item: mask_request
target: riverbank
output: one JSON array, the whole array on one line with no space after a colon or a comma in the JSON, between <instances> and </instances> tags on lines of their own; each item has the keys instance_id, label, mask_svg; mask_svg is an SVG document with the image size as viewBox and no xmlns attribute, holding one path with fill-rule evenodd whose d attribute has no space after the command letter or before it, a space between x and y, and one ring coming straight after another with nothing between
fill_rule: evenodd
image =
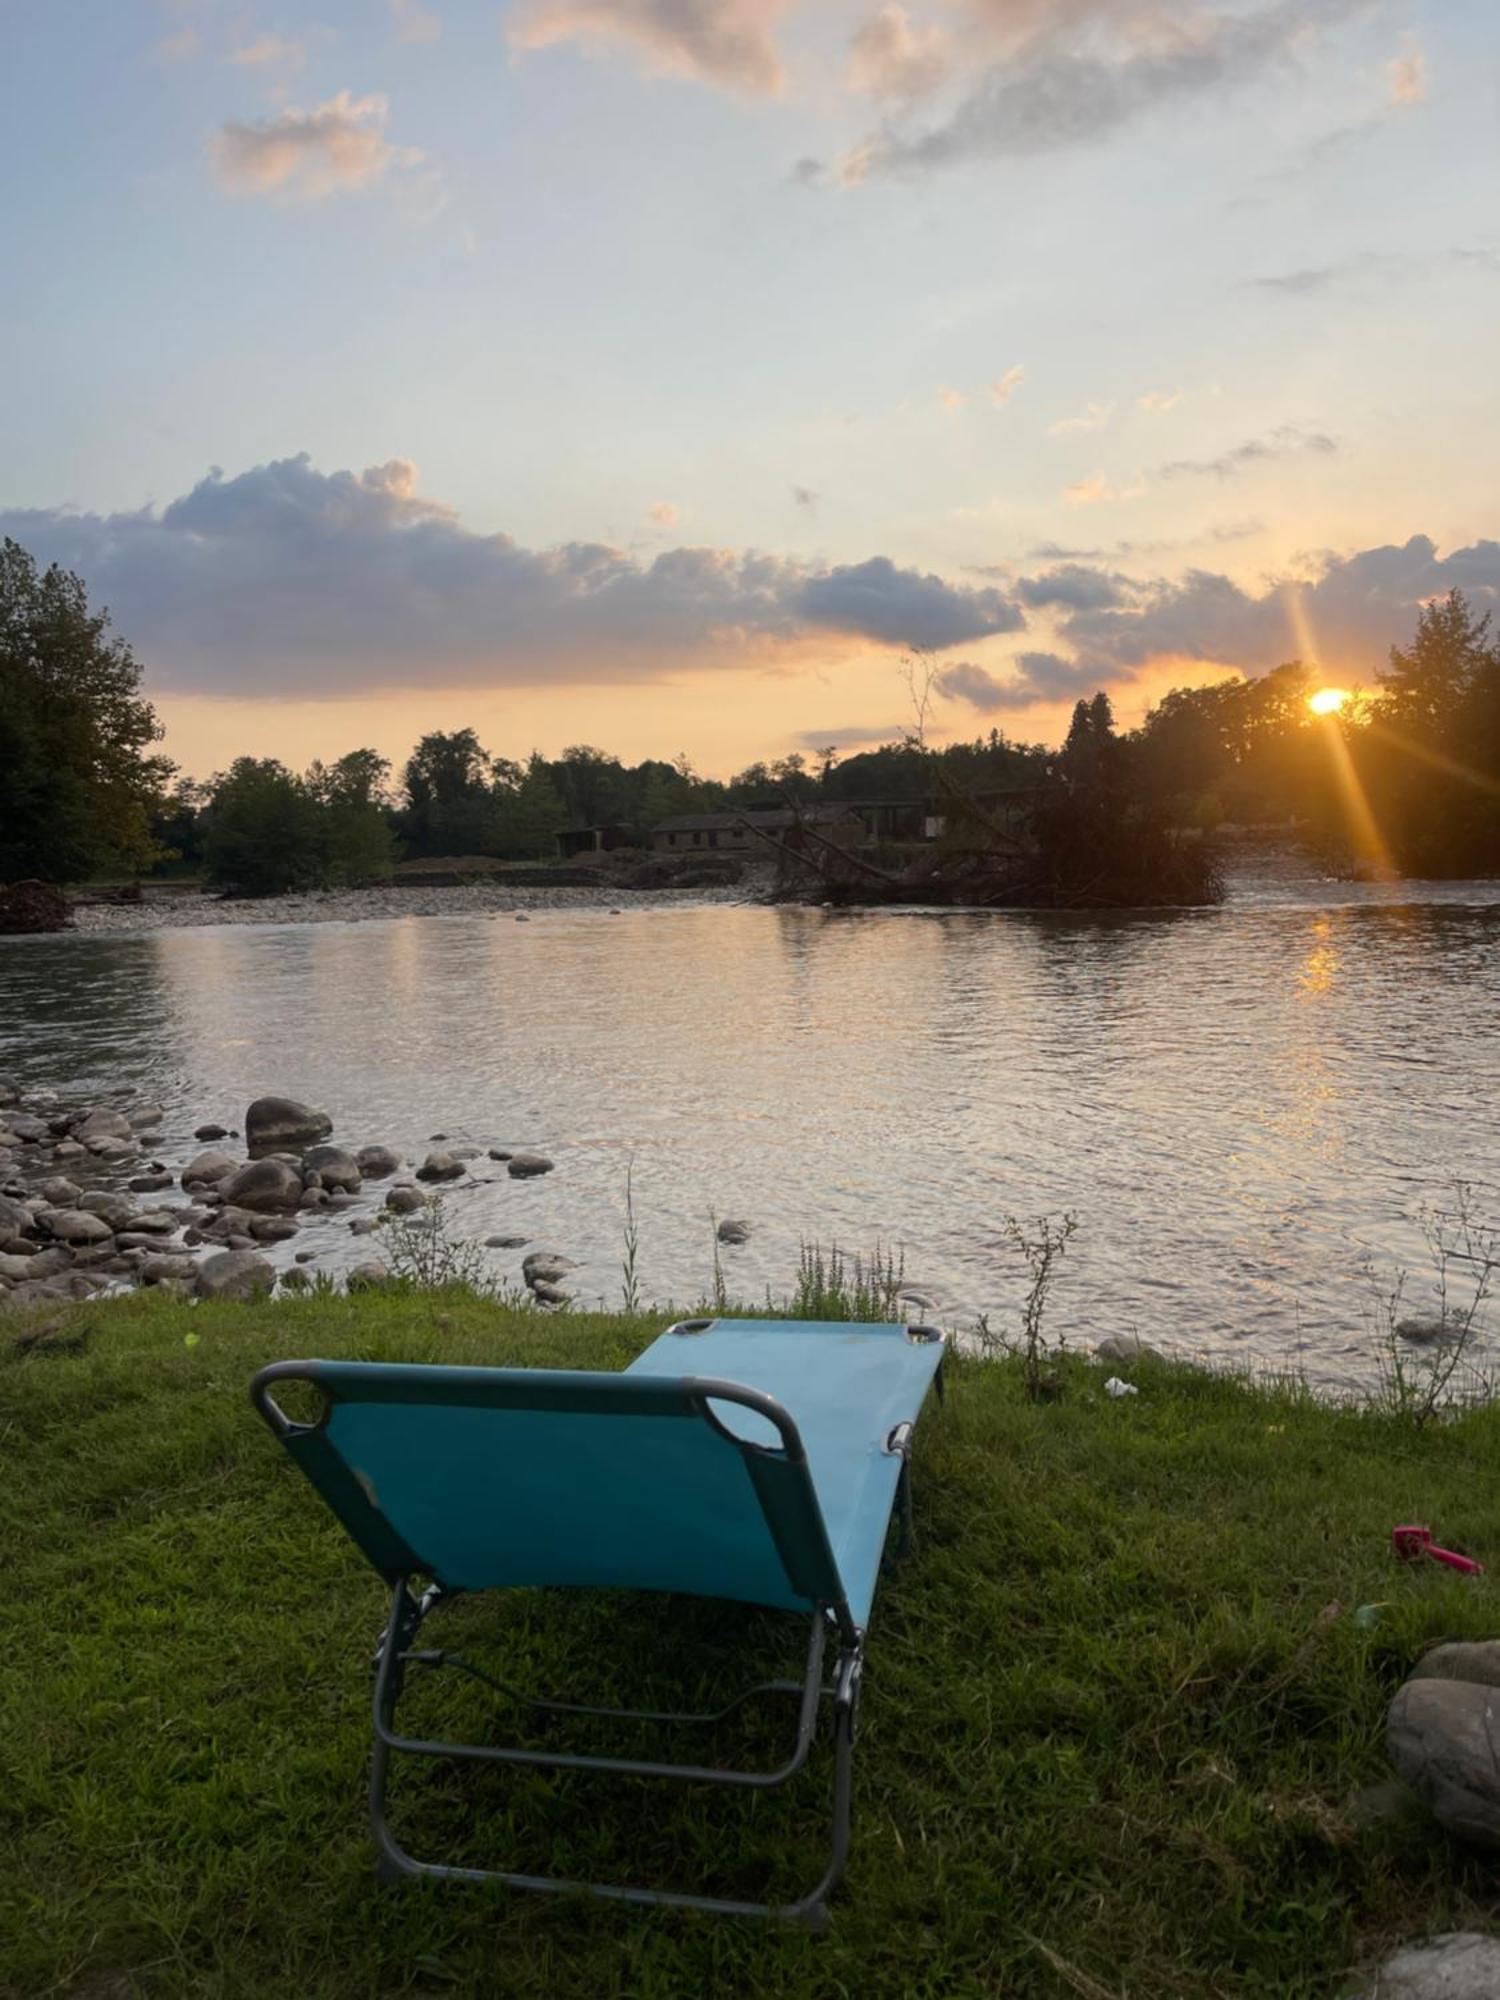
<instances>
[{"instance_id":1,"label":"riverbank","mask_svg":"<svg viewBox=\"0 0 1500 2000\"><path fill-rule=\"evenodd\" d=\"M225 899L201 892L149 894L140 902L82 902L74 906L72 927L76 932L124 934L206 926L368 922L418 916L489 916L512 919L550 910L617 911L755 902L764 899L760 880L748 876L740 884L679 889L625 890L616 885L511 885L499 876L457 884L316 891L274 897Z\"/></svg>"},{"instance_id":2,"label":"riverbank","mask_svg":"<svg viewBox=\"0 0 1500 2000\"><path fill-rule=\"evenodd\" d=\"M9 1780L0 1792L0 1993L339 1999L370 1994L741 1995L1122 1996L1336 2000L1404 1936L1496 1922L1493 1868L1448 1845L1422 1817L1378 1812L1367 1789L1387 1781L1383 1713L1410 1666L1433 1640L1494 1634L1493 1588L1390 1557L1390 1525L1418 1518L1486 1559L1500 1554L1490 1482L1500 1411L1480 1411L1428 1431L1195 1370L1143 1367L1134 1398L1106 1397L1101 1369L1067 1365L1060 1402L1032 1405L1009 1364L956 1362L948 1402L923 1416L916 1459L917 1547L884 1581L871 1633L850 1870L827 1936L474 1891L378 1888L363 1815L370 1657L384 1592L250 1413L244 1387L260 1363L297 1354L617 1369L661 1328L653 1316L541 1315L450 1291L217 1306L138 1295L6 1324L0 1368L0 1522L10 1560L8 1643L0 1667ZM456 1777L400 1794L401 1822L440 1843L472 1833L476 1859L657 1871L753 1895L807 1873L825 1803L821 1765L802 1788L748 1802L706 1791ZM500 1677L611 1700L623 1665L665 1697L680 1682L681 1646L663 1649L657 1618L607 1607L569 1599L450 1614ZM720 1611L691 1619L694 1655L731 1674ZM780 1650L777 1620L733 1618L737 1637Z\"/></svg>"}]
</instances>

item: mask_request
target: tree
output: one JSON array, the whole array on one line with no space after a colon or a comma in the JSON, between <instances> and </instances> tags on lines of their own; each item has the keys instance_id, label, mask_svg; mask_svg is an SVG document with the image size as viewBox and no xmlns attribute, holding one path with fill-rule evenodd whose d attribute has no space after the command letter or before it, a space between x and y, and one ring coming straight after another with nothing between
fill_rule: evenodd
<instances>
[{"instance_id":1,"label":"tree","mask_svg":"<svg viewBox=\"0 0 1500 2000\"><path fill-rule=\"evenodd\" d=\"M508 767L515 775L515 781L495 791L493 824L495 851L509 858L550 858L555 852L557 834L569 821L568 811L554 783L546 760L534 752L523 770L514 764Z\"/></svg>"},{"instance_id":2,"label":"tree","mask_svg":"<svg viewBox=\"0 0 1500 2000\"><path fill-rule=\"evenodd\" d=\"M1426 740L1448 736L1476 682L1500 669L1500 642L1489 638L1491 614L1474 617L1462 592L1455 587L1444 600L1426 605L1420 610L1415 638L1407 650L1391 646L1388 670L1377 675L1386 714L1397 727Z\"/></svg>"},{"instance_id":3,"label":"tree","mask_svg":"<svg viewBox=\"0 0 1500 2000\"><path fill-rule=\"evenodd\" d=\"M360 749L341 756L331 768L315 760L307 775L307 788L323 813L323 838L330 879L342 884L358 885L390 876L396 853L388 800L389 761L370 749Z\"/></svg>"},{"instance_id":4,"label":"tree","mask_svg":"<svg viewBox=\"0 0 1500 2000\"><path fill-rule=\"evenodd\" d=\"M110 633L108 613L90 613L83 581L54 564L43 573L22 546L7 538L0 545L0 880L38 876L53 881L73 880L113 861L143 866L156 854L150 826L173 768L165 757L147 750L163 734L153 709L139 694L141 669L126 641Z\"/></svg>"},{"instance_id":5,"label":"tree","mask_svg":"<svg viewBox=\"0 0 1500 2000\"><path fill-rule=\"evenodd\" d=\"M403 785L407 804L401 821L406 838L415 852L424 855L483 853L490 829L490 759L471 727L451 733L433 732L422 737L403 769Z\"/></svg>"},{"instance_id":6,"label":"tree","mask_svg":"<svg viewBox=\"0 0 1500 2000\"><path fill-rule=\"evenodd\" d=\"M326 817L311 787L275 759L241 758L209 781L206 817L205 860L207 878L212 885L246 896L271 895L316 886L327 878L329 863Z\"/></svg>"}]
</instances>

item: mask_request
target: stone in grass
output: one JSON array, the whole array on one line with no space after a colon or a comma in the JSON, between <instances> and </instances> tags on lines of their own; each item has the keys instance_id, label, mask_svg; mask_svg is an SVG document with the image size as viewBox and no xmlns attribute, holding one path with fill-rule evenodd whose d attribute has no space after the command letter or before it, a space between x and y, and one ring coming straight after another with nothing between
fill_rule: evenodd
<instances>
[{"instance_id":1,"label":"stone in grass","mask_svg":"<svg viewBox=\"0 0 1500 2000\"><path fill-rule=\"evenodd\" d=\"M1500 1640L1486 1641L1453 1641L1440 1644L1423 1655L1409 1676L1410 1680L1453 1680L1495 1688L1500 1686Z\"/></svg>"},{"instance_id":2,"label":"stone in grass","mask_svg":"<svg viewBox=\"0 0 1500 2000\"><path fill-rule=\"evenodd\" d=\"M170 1280L192 1280L196 1268L193 1258L159 1253L147 1255L138 1265L138 1274L141 1284L154 1286Z\"/></svg>"},{"instance_id":3,"label":"stone in grass","mask_svg":"<svg viewBox=\"0 0 1500 2000\"><path fill-rule=\"evenodd\" d=\"M392 1274L386 1265L378 1260L370 1259L357 1264L349 1270L346 1279L346 1287L349 1292L382 1288L392 1282Z\"/></svg>"},{"instance_id":4,"label":"stone in grass","mask_svg":"<svg viewBox=\"0 0 1500 2000\"><path fill-rule=\"evenodd\" d=\"M1456 1932L1437 1935L1420 1943L1403 1946L1377 1972L1359 2000L1494 2000L1500 1993L1500 1938L1475 1932Z\"/></svg>"},{"instance_id":5,"label":"stone in grass","mask_svg":"<svg viewBox=\"0 0 1500 2000\"><path fill-rule=\"evenodd\" d=\"M556 1284L540 1281L533 1284L531 1288L534 1297L539 1303L556 1306L565 1306L571 1302L571 1294Z\"/></svg>"},{"instance_id":6,"label":"stone in grass","mask_svg":"<svg viewBox=\"0 0 1500 2000\"><path fill-rule=\"evenodd\" d=\"M528 1152L520 1152L512 1155L507 1166L508 1175L513 1178L529 1178L547 1174L554 1170L554 1164L548 1157Z\"/></svg>"},{"instance_id":7,"label":"stone in grass","mask_svg":"<svg viewBox=\"0 0 1500 2000\"><path fill-rule=\"evenodd\" d=\"M280 1289L284 1292L305 1291L311 1289L315 1279L303 1268L296 1266L281 1273L280 1282Z\"/></svg>"},{"instance_id":8,"label":"stone in grass","mask_svg":"<svg viewBox=\"0 0 1500 2000\"><path fill-rule=\"evenodd\" d=\"M195 1287L198 1297L206 1299L248 1299L269 1294L275 1282L275 1269L267 1259L248 1249L232 1249L209 1257L196 1267Z\"/></svg>"},{"instance_id":9,"label":"stone in grass","mask_svg":"<svg viewBox=\"0 0 1500 2000\"><path fill-rule=\"evenodd\" d=\"M1445 1830L1457 1838L1488 1849L1500 1849L1500 1774L1493 1746L1500 1735L1500 1691L1487 1686L1444 1679L1420 1679L1407 1682L1394 1697L1387 1712L1386 1747L1398 1774L1413 1788Z\"/></svg>"},{"instance_id":10,"label":"stone in grass","mask_svg":"<svg viewBox=\"0 0 1500 2000\"><path fill-rule=\"evenodd\" d=\"M1093 1349L1093 1359L1098 1362L1119 1365L1146 1360L1158 1360L1162 1358L1158 1350L1134 1334L1109 1335Z\"/></svg>"},{"instance_id":11,"label":"stone in grass","mask_svg":"<svg viewBox=\"0 0 1500 2000\"><path fill-rule=\"evenodd\" d=\"M556 1252L539 1251L531 1253L523 1260L522 1270L524 1281L535 1289L538 1284L554 1284L577 1267L574 1262Z\"/></svg>"}]
</instances>

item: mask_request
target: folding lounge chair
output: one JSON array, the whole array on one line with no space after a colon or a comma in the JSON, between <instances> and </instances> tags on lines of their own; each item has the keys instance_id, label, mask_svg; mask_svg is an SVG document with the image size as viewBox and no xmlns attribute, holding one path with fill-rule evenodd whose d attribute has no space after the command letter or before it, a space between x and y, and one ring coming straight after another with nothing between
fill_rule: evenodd
<instances>
[{"instance_id":1,"label":"folding lounge chair","mask_svg":"<svg viewBox=\"0 0 1500 2000\"><path fill-rule=\"evenodd\" d=\"M853 1737L867 1623L891 1516L898 1506L909 1531L912 1430L945 1351L938 1332L918 1326L699 1319L673 1325L622 1373L312 1361L283 1361L260 1370L250 1390L256 1408L393 1593L376 1660L370 1814L383 1879L415 1875L591 1893L624 1901L820 1921L848 1852ZM418 1650L419 1625L435 1601L458 1593L540 1585L674 1592L802 1611L811 1619L804 1679L761 1683L712 1716L601 1709L536 1700L537 1711L682 1725L714 1723L752 1695L785 1693L799 1696L795 1741L786 1760L770 1771L420 1740L396 1733L395 1710L407 1670L444 1663L444 1653ZM809 1894L785 1906L416 1861L397 1844L386 1823L384 1799L391 1752L763 1788L789 1780L807 1761L824 1699L833 1708L834 1776L830 1861ZM316 1422L297 1422L279 1407L274 1393L289 1380L311 1383L323 1400Z\"/></svg>"}]
</instances>

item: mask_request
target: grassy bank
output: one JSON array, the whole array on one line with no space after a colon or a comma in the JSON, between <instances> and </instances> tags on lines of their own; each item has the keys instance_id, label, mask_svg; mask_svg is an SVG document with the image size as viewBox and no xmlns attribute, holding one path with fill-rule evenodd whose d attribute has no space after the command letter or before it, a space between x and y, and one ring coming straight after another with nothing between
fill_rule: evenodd
<instances>
[{"instance_id":1,"label":"grassy bank","mask_svg":"<svg viewBox=\"0 0 1500 2000\"><path fill-rule=\"evenodd\" d=\"M660 1319L506 1312L459 1293L193 1308L144 1296L84 1309L29 1352L0 1359L0 1506L8 1570L0 1692L0 1991L10 1994L237 1996L853 1994L1054 1996L1338 1995L1391 1942L1430 1928L1494 1921L1494 1875L1417 1821L1363 1825L1351 1799L1385 1774L1380 1732L1386 1700L1430 1641L1495 1634L1492 1585L1392 1562L1390 1525L1424 1519L1464 1547L1500 1560L1499 1412L1483 1411L1426 1431L1189 1371L1145 1369L1137 1398L1108 1400L1098 1370L1068 1366L1060 1402L1030 1404L1010 1363L957 1366L948 1405L924 1417L916 1462L920 1547L891 1572L876 1606L862 1719L852 1865L828 1937L456 1888L376 1887L363 1819L369 1655L382 1618L383 1590L249 1411L244 1385L262 1360L304 1354L619 1367L660 1328ZM757 1893L801 1890L817 1871L822 1768L780 1798L429 1770L396 1793L397 1823L422 1850ZM693 1644L668 1642L658 1607L528 1597L497 1608L455 1605L446 1637L523 1686L590 1699L735 1686L749 1652L782 1668L799 1650L800 1630L764 1614L691 1615ZM427 1720L474 1723L494 1696L432 1676Z\"/></svg>"}]
</instances>

